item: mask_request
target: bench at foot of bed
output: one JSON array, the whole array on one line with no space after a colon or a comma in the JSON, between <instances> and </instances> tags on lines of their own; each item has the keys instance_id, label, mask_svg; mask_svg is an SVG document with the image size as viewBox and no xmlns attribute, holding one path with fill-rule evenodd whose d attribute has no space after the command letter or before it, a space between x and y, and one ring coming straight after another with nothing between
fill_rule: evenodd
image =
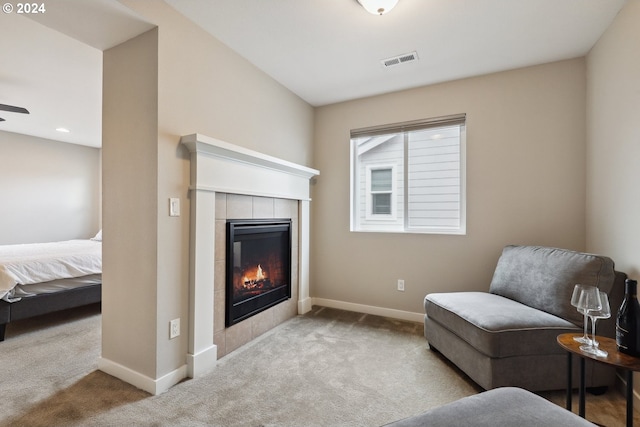
<instances>
[{"instance_id":1,"label":"bench at foot of bed","mask_svg":"<svg viewBox=\"0 0 640 427\"><path fill-rule=\"evenodd\" d=\"M30 297L23 298L19 301L11 303L4 301L0 301L0 342L5 340L6 325L12 321L25 319L41 315L96 303L101 302L101 284L95 284L78 288L70 289L48 294L42 294Z\"/></svg>"}]
</instances>

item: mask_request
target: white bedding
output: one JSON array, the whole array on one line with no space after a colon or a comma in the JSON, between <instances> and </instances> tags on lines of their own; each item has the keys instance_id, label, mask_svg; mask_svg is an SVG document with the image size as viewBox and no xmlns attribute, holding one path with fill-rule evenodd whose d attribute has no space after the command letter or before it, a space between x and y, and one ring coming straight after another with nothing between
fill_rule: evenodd
<instances>
[{"instance_id":1,"label":"white bedding","mask_svg":"<svg viewBox=\"0 0 640 427\"><path fill-rule=\"evenodd\" d=\"M60 279L79 277L94 274L100 274L102 270L101 242L92 240L71 240L59 242L0 246L0 299L2 299L18 284L26 285Z\"/></svg>"},{"instance_id":2,"label":"white bedding","mask_svg":"<svg viewBox=\"0 0 640 427\"><path fill-rule=\"evenodd\" d=\"M14 302L21 299L21 298L53 293L102 283L102 274L94 274L75 278L59 279L46 282L25 285L17 284L4 298L5 301Z\"/></svg>"}]
</instances>

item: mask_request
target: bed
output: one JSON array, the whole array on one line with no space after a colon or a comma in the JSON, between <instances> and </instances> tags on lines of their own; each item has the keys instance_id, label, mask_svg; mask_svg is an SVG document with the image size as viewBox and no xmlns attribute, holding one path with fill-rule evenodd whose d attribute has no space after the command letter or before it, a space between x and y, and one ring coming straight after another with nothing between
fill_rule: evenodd
<instances>
[{"instance_id":1,"label":"bed","mask_svg":"<svg viewBox=\"0 0 640 427\"><path fill-rule=\"evenodd\" d=\"M72 240L57 242L0 246L0 341L4 341L6 326L9 322L39 315L99 302L101 301L102 269L101 231L94 238L85 240Z\"/></svg>"}]
</instances>

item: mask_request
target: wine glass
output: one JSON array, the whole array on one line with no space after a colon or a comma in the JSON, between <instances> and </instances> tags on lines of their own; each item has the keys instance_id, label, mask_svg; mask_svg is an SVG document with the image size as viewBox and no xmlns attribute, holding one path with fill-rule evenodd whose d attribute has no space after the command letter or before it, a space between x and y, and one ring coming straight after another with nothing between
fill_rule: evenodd
<instances>
[{"instance_id":1,"label":"wine glass","mask_svg":"<svg viewBox=\"0 0 640 427\"><path fill-rule=\"evenodd\" d=\"M593 354L598 357L606 357L609 353L599 348L599 347L596 337L596 323L598 319L605 319L611 317L610 307L607 294L599 290L598 295L600 302L600 308L591 310L587 308L587 315L591 318L592 328L592 334L591 345L584 345L580 346L580 350Z\"/></svg>"},{"instance_id":2,"label":"wine glass","mask_svg":"<svg viewBox=\"0 0 640 427\"><path fill-rule=\"evenodd\" d=\"M578 306L579 301L581 295L583 291L589 288L595 289L595 287L581 284L576 284L574 287L571 299L571 305L577 308L577 311L584 315L584 332L582 337L574 337L575 341L585 344L590 344L591 340L588 336L588 317L586 311Z\"/></svg>"},{"instance_id":3,"label":"wine glass","mask_svg":"<svg viewBox=\"0 0 640 427\"><path fill-rule=\"evenodd\" d=\"M576 307L579 312L589 316L589 312L599 310L602 308L599 291L595 286L585 286L579 294L578 301ZM587 340L582 347L591 347L591 341L587 335Z\"/></svg>"}]
</instances>

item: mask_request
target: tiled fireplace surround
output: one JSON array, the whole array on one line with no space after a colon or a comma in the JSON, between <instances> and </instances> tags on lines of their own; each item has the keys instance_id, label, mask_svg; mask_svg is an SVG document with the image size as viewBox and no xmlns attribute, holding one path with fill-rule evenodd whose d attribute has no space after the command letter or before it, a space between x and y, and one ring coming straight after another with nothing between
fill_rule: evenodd
<instances>
[{"instance_id":1,"label":"tiled fireplace surround","mask_svg":"<svg viewBox=\"0 0 640 427\"><path fill-rule=\"evenodd\" d=\"M309 294L309 180L320 173L316 170L198 134L181 137L181 142L189 149L191 156L190 201L190 270L188 330L187 376L195 378L205 374L214 367L217 359L238 348L293 316L311 311L311 301ZM225 328L225 280L226 220L231 219L261 219L287 218L292 220L292 298L228 328Z\"/></svg>"},{"instance_id":2,"label":"tiled fireplace surround","mask_svg":"<svg viewBox=\"0 0 640 427\"><path fill-rule=\"evenodd\" d=\"M215 240L214 307L214 343L217 347L217 354L220 358L245 344L267 331L298 314L298 200L292 200L222 193L216 193L215 207ZM227 219L266 219L283 218L292 220L291 238L292 242L291 267L291 277L292 295L290 299L230 327L225 328L225 309L226 223Z\"/></svg>"}]
</instances>

